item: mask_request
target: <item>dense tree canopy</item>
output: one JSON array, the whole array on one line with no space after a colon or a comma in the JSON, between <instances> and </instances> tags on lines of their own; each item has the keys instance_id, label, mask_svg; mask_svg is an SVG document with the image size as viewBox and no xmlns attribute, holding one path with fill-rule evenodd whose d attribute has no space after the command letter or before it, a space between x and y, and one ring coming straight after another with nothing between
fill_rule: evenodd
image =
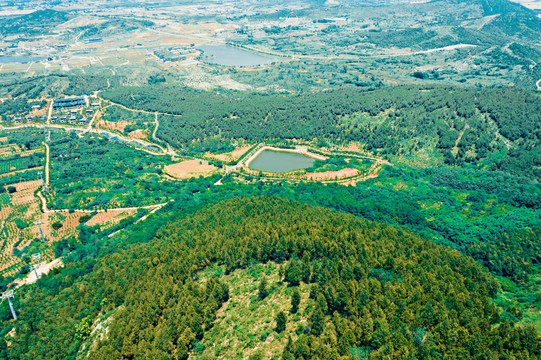
<instances>
[{"instance_id":1,"label":"dense tree canopy","mask_svg":"<svg viewBox=\"0 0 541 360\"><path fill-rule=\"evenodd\" d=\"M196 147L206 140L218 136L223 139L245 139L251 141L274 139L326 139L336 143L358 141L364 144L367 149L385 154L406 154L415 147L434 140L446 163L460 165L485 161L493 168L537 176L541 157L539 142L541 138L541 102L538 95L514 88L468 89L438 86L425 87L405 86L364 91L350 88L318 93L295 96L225 94L220 95L175 88L148 87L125 87L105 92L104 97L130 107L151 111L158 111L182 116L165 116L157 134L177 148ZM354 114L367 114L365 120L349 119ZM415 144L405 143L405 139L415 139ZM384 116L385 121L376 120L377 115Z\"/></svg>"},{"instance_id":2,"label":"dense tree canopy","mask_svg":"<svg viewBox=\"0 0 541 360\"><path fill-rule=\"evenodd\" d=\"M18 334L7 351L14 357L24 359L61 359L74 357L89 334L89 326L101 313L111 318L108 335L91 350L90 359L184 359L189 350L213 323L216 312L228 297L228 288L215 277L203 283L198 280L199 271L214 263L223 265L228 270L245 267L255 262L286 261L288 269L308 267L311 296L316 302L307 330L291 343L286 358L310 358L331 359L357 351L368 351L371 358L437 358L438 354L451 358L476 359L500 356L528 359L540 355L540 344L534 329L515 328L502 321L490 300L498 290L498 283L479 265L457 252L430 243L409 232L320 208L271 197L236 198L204 208L185 218L177 219L161 229L151 243L138 245L95 261L72 265L39 281L38 286L22 291L16 302L21 317L14 325ZM4 326L9 315L4 308ZM338 344L331 339L341 339Z\"/></svg>"}]
</instances>

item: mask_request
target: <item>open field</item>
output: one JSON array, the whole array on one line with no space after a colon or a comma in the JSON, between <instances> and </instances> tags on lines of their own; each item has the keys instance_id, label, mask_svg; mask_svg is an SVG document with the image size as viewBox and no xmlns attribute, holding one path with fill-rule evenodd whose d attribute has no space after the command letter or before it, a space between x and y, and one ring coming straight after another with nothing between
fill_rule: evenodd
<instances>
[{"instance_id":1,"label":"open field","mask_svg":"<svg viewBox=\"0 0 541 360\"><path fill-rule=\"evenodd\" d=\"M38 267L37 271L40 277L49 273L52 269L60 267L64 265L60 259L55 259L49 262L44 262ZM30 271L24 279L15 281L15 287L19 287L24 285L28 285L36 282L37 280L35 271Z\"/></svg>"},{"instance_id":2,"label":"open field","mask_svg":"<svg viewBox=\"0 0 541 360\"><path fill-rule=\"evenodd\" d=\"M168 165L164 168L164 172L169 175L176 179L183 179L196 178L201 176L205 177L210 176L217 172L218 168L213 165L211 165L207 162L202 160L187 160L174 164Z\"/></svg>"},{"instance_id":3,"label":"open field","mask_svg":"<svg viewBox=\"0 0 541 360\"><path fill-rule=\"evenodd\" d=\"M111 227L117 224L124 219L134 215L137 213L137 209L131 209L129 210L110 210L106 212L100 212L93 216L90 220L85 223L85 225L90 226L99 226L101 230Z\"/></svg>"}]
</instances>

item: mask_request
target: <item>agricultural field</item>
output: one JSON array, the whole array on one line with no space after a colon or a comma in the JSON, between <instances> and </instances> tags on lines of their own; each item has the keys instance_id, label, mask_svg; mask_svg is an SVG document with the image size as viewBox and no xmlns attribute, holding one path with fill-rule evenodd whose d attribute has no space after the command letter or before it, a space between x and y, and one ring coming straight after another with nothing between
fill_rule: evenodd
<instances>
[{"instance_id":1,"label":"agricultural field","mask_svg":"<svg viewBox=\"0 0 541 360\"><path fill-rule=\"evenodd\" d=\"M42 214L40 210L41 204L39 200L34 194L41 186L41 181L37 180L33 181L13 184L10 187L16 190L9 195L9 204L2 205L1 218L3 227L2 232L3 243L2 241L0 272L3 276L16 274L24 262L33 252L44 251L47 249L46 245L41 244L41 238L37 227L34 222L43 220Z\"/></svg>"},{"instance_id":2,"label":"agricultural field","mask_svg":"<svg viewBox=\"0 0 541 360\"><path fill-rule=\"evenodd\" d=\"M30 135L21 135L23 132L16 132L12 133L7 133L2 139L0 150L0 176L7 176L12 175L12 173L24 171L44 166L44 147L39 141L43 139L38 132L31 132Z\"/></svg>"},{"instance_id":3,"label":"agricultural field","mask_svg":"<svg viewBox=\"0 0 541 360\"><path fill-rule=\"evenodd\" d=\"M54 249L57 242L68 239L77 240L79 232L78 226L85 221L87 226L96 226L102 231L116 225L121 221L135 215L136 210L116 211L110 213L58 212L41 212L42 202L35 194L41 190L41 180L18 183L9 186L16 190L12 193L0 193L0 222L3 226L0 230L0 237L2 241L2 247L0 251L0 274L4 276L23 275L25 270L24 265L28 263L30 255L38 252L42 253L42 261L49 262L55 258ZM39 222L45 239L43 244L38 227L34 222Z\"/></svg>"}]
</instances>

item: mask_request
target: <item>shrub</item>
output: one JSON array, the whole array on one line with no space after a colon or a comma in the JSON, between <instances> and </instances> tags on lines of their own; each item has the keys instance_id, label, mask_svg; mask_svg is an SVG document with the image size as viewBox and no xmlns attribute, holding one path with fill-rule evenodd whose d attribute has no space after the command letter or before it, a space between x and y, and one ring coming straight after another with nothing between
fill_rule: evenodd
<instances>
[{"instance_id":1,"label":"shrub","mask_svg":"<svg viewBox=\"0 0 541 360\"><path fill-rule=\"evenodd\" d=\"M279 333L283 332L286 329L287 317L283 311L280 311L277 315L275 319L276 323L276 332Z\"/></svg>"},{"instance_id":2,"label":"shrub","mask_svg":"<svg viewBox=\"0 0 541 360\"><path fill-rule=\"evenodd\" d=\"M52 224L52 228L55 230L57 230L63 227L63 224L62 223L58 221L59 222L56 222Z\"/></svg>"}]
</instances>

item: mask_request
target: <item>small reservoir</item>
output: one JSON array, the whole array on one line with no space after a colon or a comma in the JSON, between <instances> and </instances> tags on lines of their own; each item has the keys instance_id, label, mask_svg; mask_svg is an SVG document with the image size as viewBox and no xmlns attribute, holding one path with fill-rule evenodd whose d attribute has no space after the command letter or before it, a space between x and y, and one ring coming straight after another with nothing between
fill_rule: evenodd
<instances>
[{"instance_id":1,"label":"small reservoir","mask_svg":"<svg viewBox=\"0 0 541 360\"><path fill-rule=\"evenodd\" d=\"M232 66L253 66L269 64L275 61L270 58L256 54L234 47L226 45L202 45L197 48L203 52L203 58L205 62L213 64Z\"/></svg>"},{"instance_id":2,"label":"small reservoir","mask_svg":"<svg viewBox=\"0 0 541 360\"><path fill-rule=\"evenodd\" d=\"M268 150L264 150L253 160L249 163L249 168L253 170L258 170L268 172L285 172L307 168L311 167L314 163L315 159L299 153L287 152Z\"/></svg>"}]
</instances>

